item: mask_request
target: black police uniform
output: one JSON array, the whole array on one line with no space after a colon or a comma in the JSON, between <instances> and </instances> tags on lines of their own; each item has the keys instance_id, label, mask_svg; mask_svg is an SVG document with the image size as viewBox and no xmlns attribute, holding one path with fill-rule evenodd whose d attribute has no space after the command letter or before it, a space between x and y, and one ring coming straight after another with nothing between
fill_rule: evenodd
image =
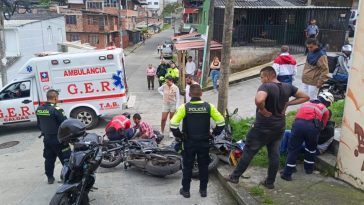
<instances>
[{"instance_id":1,"label":"black police uniform","mask_svg":"<svg viewBox=\"0 0 364 205\"><path fill-rule=\"evenodd\" d=\"M39 106L36 112L38 126L41 132L44 137L43 141L44 143L43 157L45 158L45 173L48 178L52 178L53 176L55 163L57 156L63 165L65 160L69 158L70 154L69 146L60 144L57 137L58 129L62 122L67 119L64 113L63 109L62 109L54 104L48 102L43 105Z\"/></svg>"},{"instance_id":2,"label":"black police uniform","mask_svg":"<svg viewBox=\"0 0 364 205\"><path fill-rule=\"evenodd\" d=\"M216 122L216 127L213 133L215 135L220 134L225 125L224 118L216 109L213 105L202 101L198 98L192 98L190 103L185 104L180 107L172 119L170 123L171 130L176 138L183 138L184 150L182 154L183 158L183 175L182 184L184 192L189 192L192 175L192 170L196 156L197 156L197 160L199 169L200 185L200 191L206 191L208 182L208 166L210 162L209 153L210 129L210 117ZM180 122L183 118L183 135L178 128Z\"/></svg>"}]
</instances>

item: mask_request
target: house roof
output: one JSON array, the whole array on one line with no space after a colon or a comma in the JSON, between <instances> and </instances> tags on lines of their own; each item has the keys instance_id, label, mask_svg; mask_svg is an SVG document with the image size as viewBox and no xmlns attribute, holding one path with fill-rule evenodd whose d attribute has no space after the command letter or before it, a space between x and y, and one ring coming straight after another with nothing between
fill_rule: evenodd
<instances>
[{"instance_id":1,"label":"house roof","mask_svg":"<svg viewBox=\"0 0 364 205\"><path fill-rule=\"evenodd\" d=\"M46 12L48 13L31 13L19 14L15 14L12 16L10 21L13 20L37 20L41 21L42 20L46 20L60 17L64 16L63 14L59 14L51 12Z\"/></svg>"},{"instance_id":2,"label":"house roof","mask_svg":"<svg viewBox=\"0 0 364 205\"><path fill-rule=\"evenodd\" d=\"M195 8L184 8L183 13L186 14L197 14L199 9Z\"/></svg>"},{"instance_id":3,"label":"house roof","mask_svg":"<svg viewBox=\"0 0 364 205\"><path fill-rule=\"evenodd\" d=\"M197 40L185 41L175 43L174 45L177 51L178 50L199 50L203 49L205 45L205 42L202 38L201 40ZM221 50L223 45L215 41L211 41L210 49L213 50Z\"/></svg>"},{"instance_id":4,"label":"house roof","mask_svg":"<svg viewBox=\"0 0 364 205\"><path fill-rule=\"evenodd\" d=\"M5 20L4 23L4 27L7 28L13 28L22 26L36 22L38 22L41 20L14 20L10 19L12 20Z\"/></svg>"},{"instance_id":5,"label":"house roof","mask_svg":"<svg viewBox=\"0 0 364 205\"><path fill-rule=\"evenodd\" d=\"M350 7L342 7L320 6L307 6L304 0L235 0L235 3L234 8L240 8L255 9L259 8L260 9L282 9L286 8L299 9L297 8L304 9L321 9L325 8L330 9L341 9L339 8L346 9ZM215 5L213 5L217 8L225 8L226 2L226 0L215 0Z\"/></svg>"},{"instance_id":6,"label":"house roof","mask_svg":"<svg viewBox=\"0 0 364 205\"><path fill-rule=\"evenodd\" d=\"M177 40L187 38L195 37L199 35L202 35L197 32L195 32L191 33L182 35L176 36L171 37L172 42L173 40Z\"/></svg>"}]
</instances>

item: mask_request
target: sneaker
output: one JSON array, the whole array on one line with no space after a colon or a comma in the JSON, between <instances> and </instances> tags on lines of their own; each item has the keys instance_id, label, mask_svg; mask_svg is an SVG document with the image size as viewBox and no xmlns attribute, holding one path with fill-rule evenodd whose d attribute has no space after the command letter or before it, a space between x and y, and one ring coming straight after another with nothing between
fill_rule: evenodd
<instances>
[{"instance_id":1,"label":"sneaker","mask_svg":"<svg viewBox=\"0 0 364 205\"><path fill-rule=\"evenodd\" d=\"M280 176L283 180L288 181L292 181L292 176L287 176L283 174L280 175Z\"/></svg>"},{"instance_id":2,"label":"sneaker","mask_svg":"<svg viewBox=\"0 0 364 205\"><path fill-rule=\"evenodd\" d=\"M268 189L274 189L274 184L270 184L266 182L268 181L265 180L261 182L260 181L260 185L262 185Z\"/></svg>"},{"instance_id":3,"label":"sneaker","mask_svg":"<svg viewBox=\"0 0 364 205\"><path fill-rule=\"evenodd\" d=\"M170 138L174 138L174 136L172 132L170 132L169 135Z\"/></svg>"},{"instance_id":4,"label":"sneaker","mask_svg":"<svg viewBox=\"0 0 364 205\"><path fill-rule=\"evenodd\" d=\"M202 198L203 197L207 197L207 191L205 190L199 190L199 192Z\"/></svg>"},{"instance_id":5,"label":"sneaker","mask_svg":"<svg viewBox=\"0 0 364 205\"><path fill-rule=\"evenodd\" d=\"M186 198L190 198L190 192L188 191L184 191L183 188L181 188L179 193L181 193L179 194Z\"/></svg>"},{"instance_id":6,"label":"sneaker","mask_svg":"<svg viewBox=\"0 0 364 205\"><path fill-rule=\"evenodd\" d=\"M296 173L297 172L297 168L293 168L292 173ZM284 169L280 171L280 174L283 174L284 173Z\"/></svg>"},{"instance_id":7,"label":"sneaker","mask_svg":"<svg viewBox=\"0 0 364 205\"><path fill-rule=\"evenodd\" d=\"M239 178L233 177L230 175L224 177L225 180L234 184L238 184L239 182Z\"/></svg>"},{"instance_id":8,"label":"sneaker","mask_svg":"<svg viewBox=\"0 0 364 205\"><path fill-rule=\"evenodd\" d=\"M53 184L55 180L55 178L53 177L48 177L48 184Z\"/></svg>"}]
</instances>

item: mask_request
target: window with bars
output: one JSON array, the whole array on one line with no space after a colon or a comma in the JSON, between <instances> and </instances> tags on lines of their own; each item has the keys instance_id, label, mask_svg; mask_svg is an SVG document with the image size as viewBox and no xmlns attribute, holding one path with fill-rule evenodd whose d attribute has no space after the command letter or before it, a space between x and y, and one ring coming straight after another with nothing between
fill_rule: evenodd
<instances>
[{"instance_id":1,"label":"window with bars","mask_svg":"<svg viewBox=\"0 0 364 205\"><path fill-rule=\"evenodd\" d=\"M102 9L102 2L87 2L87 8L90 9Z\"/></svg>"},{"instance_id":2,"label":"window with bars","mask_svg":"<svg viewBox=\"0 0 364 205\"><path fill-rule=\"evenodd\" d=\"M88 16L87 19L87 24L90 25L98 25L99 23L99 18L96 16Z\"/></svg>"},{"instance_id":3,"label":"window with bars","mask_svg":"<svg viewBox=\"0 0 364 205\"><path fill-rule=\"evenodd\" d=\"M99 43L99 38L98 34L89 34L89 42L91 45L95 45Z\"/></svg>"},{"instance_id":4,"label":"window with bars","mask_svg":"<svg viewBox=\"0 0 364 205\"><path fill-rule=\"evenodd\" d=\"M80 34L76 33L71 33L69 38L71 42L75 41L79 41L80 39Z\"/></svg>"},{"instance_id":5,"label":"window with bars","mask_svg":"<svg viewBox=\"0 0 364 205\"><path fill-rule=\"evenodd\" d=\"M67 15L65 16L66 24L77 24L77 22L76 15Z\"/></svg>"}]
</instances>

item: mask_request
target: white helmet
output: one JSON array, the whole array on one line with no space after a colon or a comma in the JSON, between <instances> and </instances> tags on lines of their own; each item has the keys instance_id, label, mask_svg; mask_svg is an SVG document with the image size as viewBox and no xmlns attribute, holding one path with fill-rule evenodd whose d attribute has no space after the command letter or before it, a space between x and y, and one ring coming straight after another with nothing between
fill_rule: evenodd
<instances>
[{"instance_id":1,"label":"white helmet","mask_svg":"<svg viewBox=\"0 0 364 205\"><path fill-rule=\"evenodd\" d=\"M352 46L348 44L346 46L345 44L342 48L342 52L352 52Z\"/></svg>"},{"instance_id":2,"label":"white helmet","mask_svg":"<svg viewBox=\"0 0 364 205\"><path fill-rule=\"evenodd\" d=\"M318 97L320 97L324 100L329 103L330 107L331 106L335 99L334 98L333 94L329 93L331 92L324 91L320 93L319 93Z\"/></svg>"}]
</instances>

